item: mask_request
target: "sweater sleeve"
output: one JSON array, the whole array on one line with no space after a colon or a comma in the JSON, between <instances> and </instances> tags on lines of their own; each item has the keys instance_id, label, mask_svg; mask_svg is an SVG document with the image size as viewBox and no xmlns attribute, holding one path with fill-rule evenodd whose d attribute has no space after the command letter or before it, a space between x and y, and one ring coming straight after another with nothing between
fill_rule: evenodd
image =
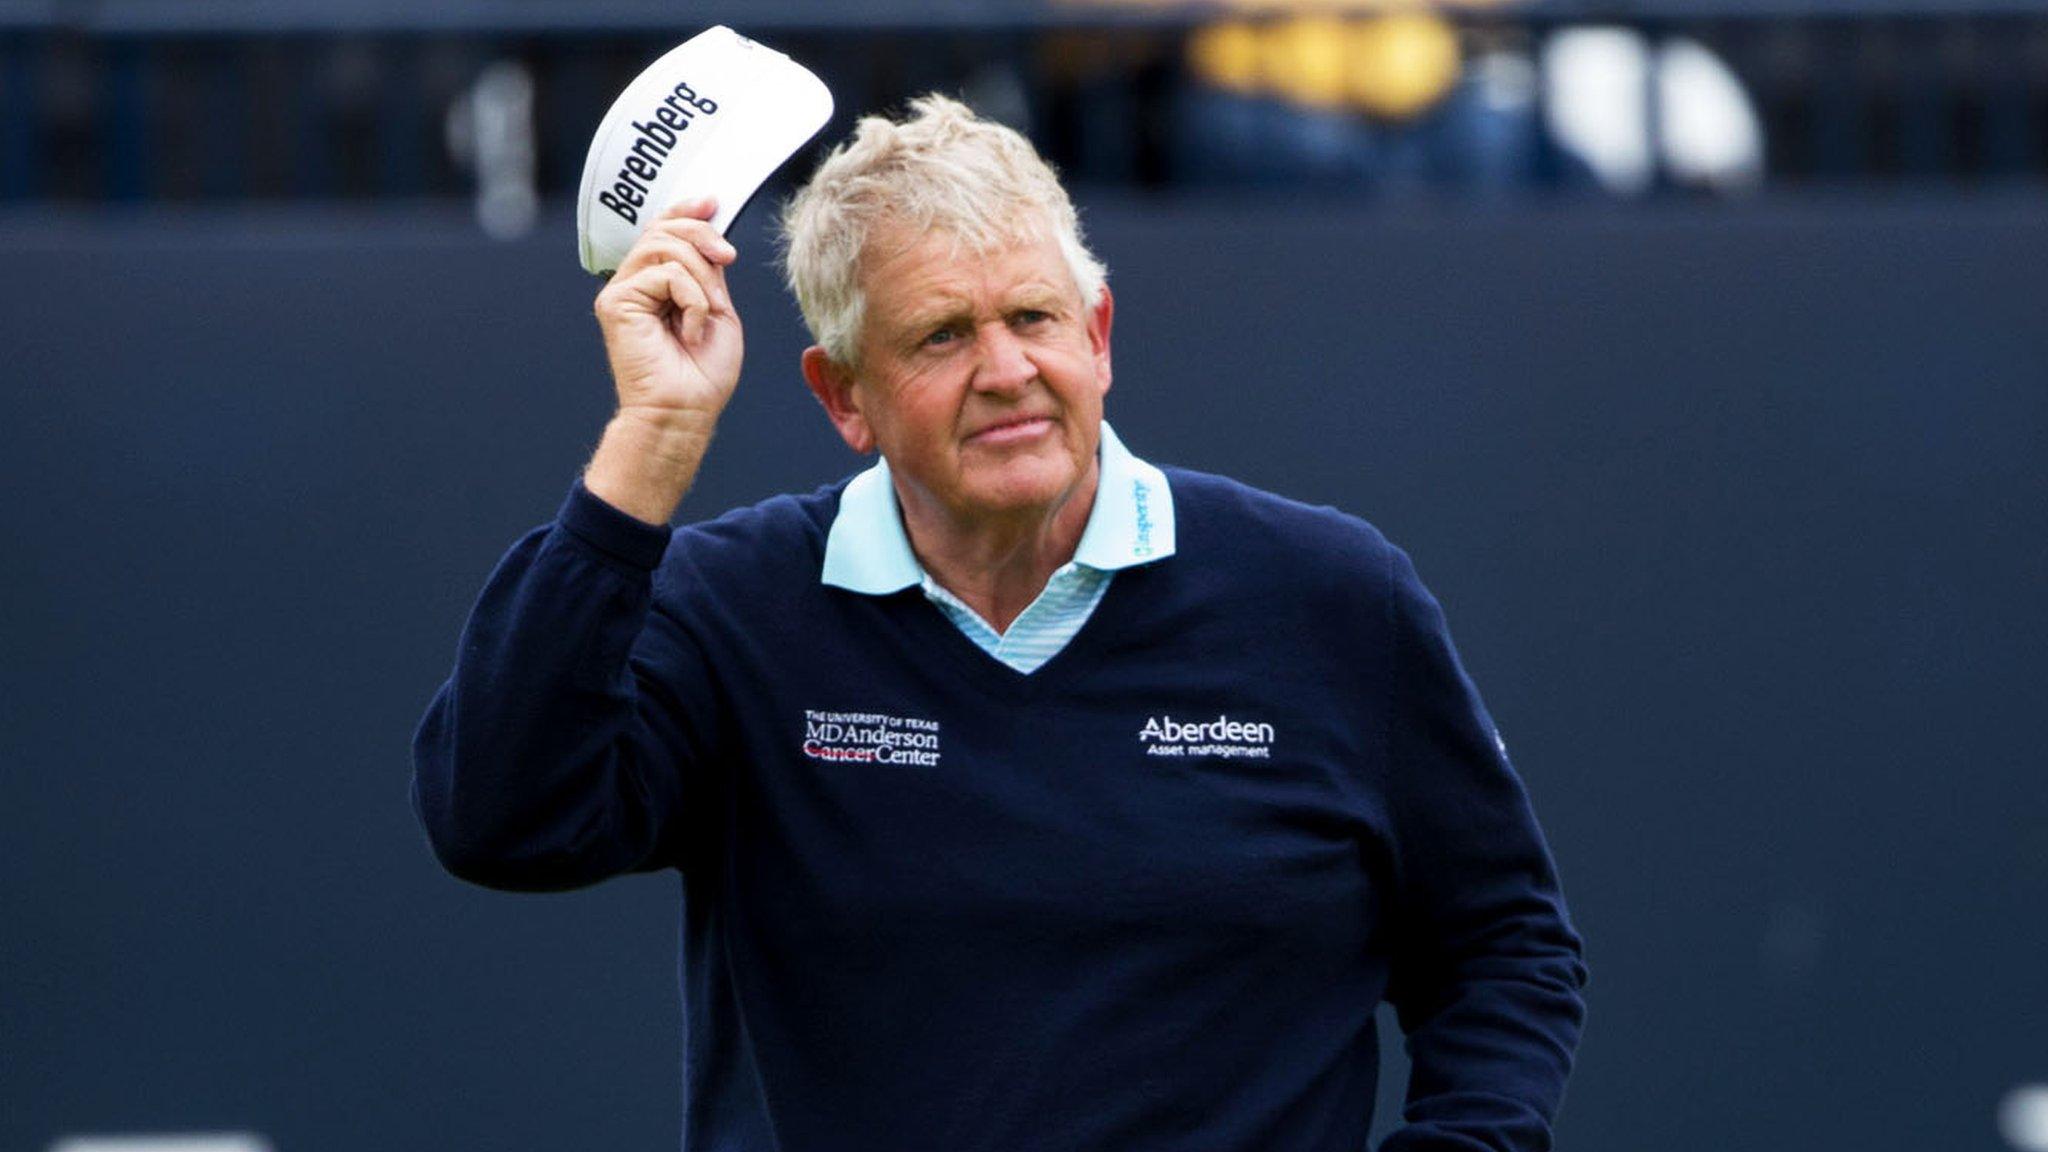
<instances>
[{"instance_id":1,"label":"sweater sleeve","mask_svg":"<svg viewBox=\"0 0 2048 1152\"><path fill-rule=\"evenodd\" d=\"M525 536L500 561L476 603L462 634L454 669L431 703L414 737L413 803L438 859L454 875L485 886L515 890L556 890L589 885L617 874L675 864L670 847L694 767L707 762L713 742L709 680L701 654L680 622L653 605L653 571L663 558L671 530L642 523L589 494L578 482L554 522Z\"/></svg>"},{"instance_id":2,"label":"sweater sleeve","mask_svg":"<svg viewBox=\"0 0 2048 1152\"><path fill-rule=\"evenodd\" d=\"M1394 945L1388 994L1406 1036L1411 1072L1401 1126L1382 1144L1382 1152L1537 1152L1551 1147L1551 1124L1560 1104L1584 1017L1582 944L1569 921L1552 860L1525 793L1477 693L1460 664L1437 602L1421 585L1406 555L1392 551L1390 621L1395 639L1389 765L1398 875Z\"/></svg>"}]
</instances>

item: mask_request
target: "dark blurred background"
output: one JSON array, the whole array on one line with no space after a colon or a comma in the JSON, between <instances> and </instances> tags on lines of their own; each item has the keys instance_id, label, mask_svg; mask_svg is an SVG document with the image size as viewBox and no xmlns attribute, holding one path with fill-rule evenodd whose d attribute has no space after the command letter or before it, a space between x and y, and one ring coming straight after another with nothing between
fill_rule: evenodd
<instances>
[{"instance_id":1,"label":"dark blurred background","mask_svg":"<svg viewBox=\"0 0 2048 1152\"><path fill-rule=\"evenodd\" d=\"M1027 132L1068 175L1118 296L1116 425L1137 451L1364 514L1410 550L1440 598L1545 821L1592 964L1591 1022L1557 1136L1584 1152L2048 1150L2048 777L2036 729L2048 711L2048 0L1682 0L1470 6L760 0L751 3L0 0L0 823L0 1152L124 1148L216 1152L673 1147L680 1103L673 876L548 897L488 894L440 874L408 809L410 728L448 666L468 603L501 550L552 511L600 432L611 398L569 211L589 135L622 85L674 42L722 21L811 65L837 95L832 141L859 115L940 88ZM750 368L685 518L853 471L793 370L805 337L773 268L769 210L810 157L774 181L734 228ZM1380 1128L1396 1116L1403 1065L1391 1039Z\"/></svg>"}]
</instances>

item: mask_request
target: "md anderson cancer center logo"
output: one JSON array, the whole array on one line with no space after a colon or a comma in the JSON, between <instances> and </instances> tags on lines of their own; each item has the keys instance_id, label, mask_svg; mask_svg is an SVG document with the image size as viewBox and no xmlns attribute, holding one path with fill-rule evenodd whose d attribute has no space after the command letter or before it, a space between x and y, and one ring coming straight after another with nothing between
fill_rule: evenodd
<instances>
[{"instance_id":1,"label":"md anderson cancer center logo","mask_svg":"<svg viewBox=\"0 0 2048 1152\"><path fill-rule=\"evenodd\" d=\"M802 750L806 757L819 761L865 763L899 766L930 767L940 764L940 726L938 721L867 712L837 712L806 709Z\"/></svg>"},{"instance_id":2,"label":"md anderson cancer center logo","mask_svg":"<svg viewBox=\"0 0 2048 1152\"><path fill-rule=\"evenodd\" d=\"M1267 722L1235 720L1225 714L1207 720L1180 720L1170 715L1149 717L1137 735L1148 756L1184 757L1269 758L1276 735L1275 726Z\"/></svg>"}]
</instances>

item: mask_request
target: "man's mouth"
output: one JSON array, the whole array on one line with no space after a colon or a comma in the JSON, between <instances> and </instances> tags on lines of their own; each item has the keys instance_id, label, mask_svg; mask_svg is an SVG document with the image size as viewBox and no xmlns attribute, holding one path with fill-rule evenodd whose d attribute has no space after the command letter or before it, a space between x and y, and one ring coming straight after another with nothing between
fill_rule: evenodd
<instances>
[{"instance_id":1,"label":"man's mouth","mask_svg":"<svg viewBox=\"0 0 2048 1152\"><path fill-rule=\"evenodd\" d=\"M1049 432L1055 423L1050 416L1020 416L1015 418L994 423L971 434L967 439L969 443L987 446L1002 446L1027 441Z\"/></svg>"}]
</instances>

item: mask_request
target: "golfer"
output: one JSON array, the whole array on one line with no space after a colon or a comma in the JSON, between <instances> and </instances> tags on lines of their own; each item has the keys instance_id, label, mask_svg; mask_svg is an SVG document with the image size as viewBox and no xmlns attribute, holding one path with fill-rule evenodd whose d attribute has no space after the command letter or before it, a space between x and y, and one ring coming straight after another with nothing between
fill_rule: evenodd
<instances>
[{"instance_id":1,"label":"golfer","mask_svg":"<svg viewBox=\"0 0 2048 1152\"><path fill-rule=\"evenodd\" d=\"M850 480L670 529L742 370L742 330L724 279L737 254L707 223L713 204L685 204L649 227L595 302L619 399L598 450L552 523L517 542L490 577L416 739L415 804L439 857L456 876L501 889L568 889L628 871L676 869L682 877L685 1149L1354 1152L1366 1146L1377 1076L1376 1005L1393 1004L1414 1060L1396 1151L1546 1148L1581 1027L1584 971L1548 851L1503 747L1407 557L1362 520L1139 458L1102 419L1112 377L1113 299L1058 180L1021 136L932 96L900 122L866 118L786 208L787 274L816 344L802 355L802 376L848 447L880 458Z\"/></svg>"}]
</instances>

